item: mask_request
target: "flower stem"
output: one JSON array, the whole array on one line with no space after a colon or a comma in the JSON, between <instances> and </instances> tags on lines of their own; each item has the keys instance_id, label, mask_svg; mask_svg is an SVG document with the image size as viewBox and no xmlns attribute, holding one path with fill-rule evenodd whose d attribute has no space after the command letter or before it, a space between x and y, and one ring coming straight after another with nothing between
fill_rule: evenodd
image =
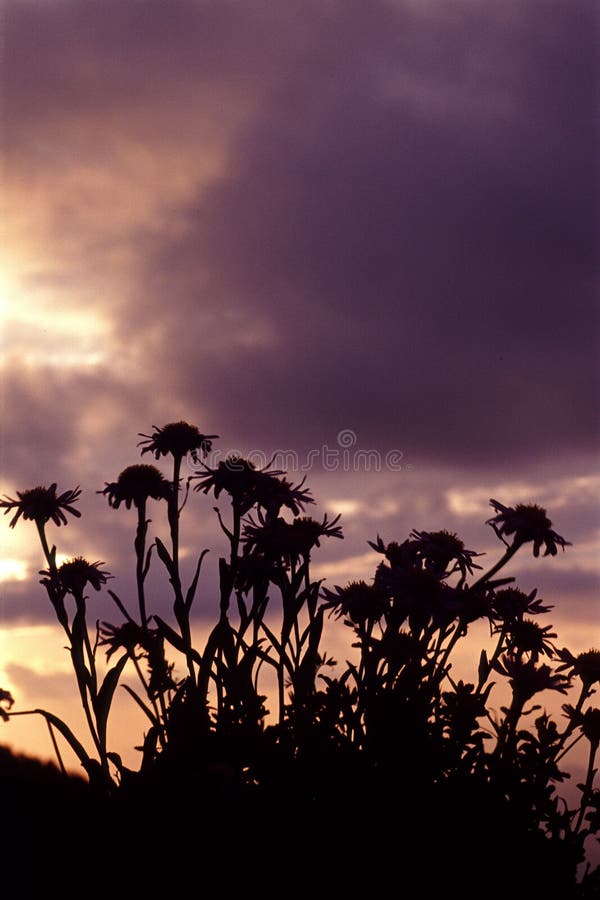
<instances>
[{"instance_id":1,"label":"flower stem","mask_svg":"<svg viewBox=\"0 0 600 900\"><path fill-rule=\"evenodd\" d=\"M510 547L509 546L503 556L493 565L491 569L470 586L470 590L472 590L489 580L494 575L515 555L522 545L522 542L516 540Z\"/></svg>"}]
</instances>

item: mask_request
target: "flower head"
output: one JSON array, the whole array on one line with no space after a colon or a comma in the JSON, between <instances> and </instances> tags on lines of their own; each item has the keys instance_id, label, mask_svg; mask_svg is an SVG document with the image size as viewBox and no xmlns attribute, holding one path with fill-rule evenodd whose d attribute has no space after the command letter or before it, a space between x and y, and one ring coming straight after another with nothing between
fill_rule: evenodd
<instances>
[{"instance_id":1,"label":"flower head","mask_svg":"<svg viewBox=\"0 0 600 900\"><path fill-rule=\"evenodd\" d=\"M400 570L409 571L415 568L421 568L421 561L419 553L419 549L415 542L407 539L401 544L394 542L390 542L387 546L378 534L375 542L370 541L366 542L377 552L385 556L393 570Z\"/></svg>"},{"instance_id":2,"label":"flower head","mask_svg":"<svg viewBox=\"0 0 600 900\"><path fill-rule=\"evenodd\" d=\"M9 714L8 712L14 704L14 700L11 694L7 690L0 689L0 718L4 721L9 721ZM5 704L6 708L2 705Z\"/></svg>"},{"instance_id":3,"label":"flower head","mask_svg":"<svg viewBox=\"0 0 600 900\"><path fill-rule=\"evenodd\" d=\"M326 601L325 607L335 612L336 619L346 615L355 624L363 625L368 622L377 622L386 611L387 604L385 598L374 584L369 585L363 580L350 582L344 589L336 585L334 592L323 588L323 595Z\"/></svg>"},{"instance_id":4,"label":"flower head","mask_svg":"<svg viewBox=\"0 0 600 900\"><path fill-rule=\"evenodd\" d=\"M514 622L511 626L508 641L508 645L511 651L519 654L524 653L530 653L532 661L537 661L540 654L549 656L553 655L555 649L550 639L557 638L556 633L552 632L550 625L543 628L534 621L529 619L522 619Z\"/></svg>"},{"instance_id":5,"label":"flower head","mask_svg":"<svg viewBox=\"0 0 600 900\"><path fill-rule=\"evenodd\" d=\"M140 446L145 445L142 451L142 455L147 452L152 452L157 460L162 456L170 454L174 457L181 459L189 453L194 462L198 462L199 455L206 456L212 448L212 440L218 437L218 435L203 435L197 427L184 421L174 422L161 427L153 426L154 432L151 436L139 433L145 439L137 444Z\"/></svg>"},{"instance_id":6,"label":"flower head","mask_svg":"<svg viewBox=\"0 0 600 900\"><path fill-rule=\"evenodd\" d=\"M525 613L534 614L545 613L554 607L544 606L543 598L536 598L537 588L528 594L515 587L509 587L495 592L492 608L493 618L503 621L511 621L515 619L521 619Z\"/></svg>"},{"instance_id":7,"label":"flower head","mask_svg":"<svg viewBox=\"0 0 600 900\"><path fill-rule=\"evenodd\" d=\"M545 509L535 504L518 504L515 508L507 507L492 498L490 502L496 512L495 516L487 520L487 524L491 525L498 536L506 543L504 536L514 535L513 546L517 546L532 541L533 545L533 555L538 558L541 546L545 545L544 556L551 555L556 555L558 546L563 548L572 545L551 529L552 523L548 518Z\"/></svg>"},{"instance_id":8,"label":"flower head","mask_svg":"<svg viewBox=\"0 0 600 900\"><path fill-rule=\"evenodd\" d=\"M304 480L295 486L280 476L286 474L280 470L258 469L249 461L233 454L213 469L207 467L205 473L198 477L194 490L206 493L213 491L216 500L224 490L232 499L240 514L244 515L255 505L262 507L271 516L276 517L284 506L297 516L304 508L305 504L314 502L308 490L303 487Z\"/></svg>"},{"instance_id":9,"label":"flower head","mask_svg":"<svg viewBox=\"0 0 600 900\"><path fill-rule=\"evenodd\" d=\"M538 667L532 658L525 662L522 658L504 654L503 658L492 665L495 670L508 677L514 693L523 703L539 692L546 690L555 690L565 694L570 685L569 679L561 675L553 673L549 666L544 664Z\"/></svg>"},{"instance_id":10,"label":"flower head","mask_svg":"<svg viewBox=\"0 0 600 900\"><path fill-rule=\"evenodd\" d=\"M565 647L557 653L563 663L556 671L562 671L570 669L571 674L579 676L583 684L588 688L595 683L600 682L600 650L596 649L592 649L582 652L575 656Z\"/></svg>"},{"instance_id":11,"label":"flower head","mask_svg":"<svg viewBox=\"0 0 600 900\"><path fill-rule=\"evenodd\" d=\"M35 521L39 527L51 520L58 526L67 523L65 512L69 512L76 517L80 517L82 513L71 505L77 501L81 493L80 489L68 490L57 496L56 491L58 484L54 483L48 488L40 486L21 492L17 491L18 500L7 497L0 501L0 508L4 508L6 514L12 510L17 510L10 523L10 528L14 527L21 516L26 520Z\"/></svg>"},{"instance_id":12,"label":"flower head","mask_svg":"<svg viewBox=\"0 0 600 900\"><path fill-rule=\"evenodd\" d=\"M148 498L168 500L172 492L172 484L162 474L158 469L151 465L138 464L127 467L119 474L117 482L107 483L104 489L97 492L108 496L109 505L116 509L123 501L127 508L131 508L132 503L139 508L145 503Z\"/></svg>"},{"instance_id":13,"label":"flower head","mask_svg":"<svg viewBox=\"0 0 600 900\"><path fill-rule=\"evenodd\" d=\"M259 509L258 523L251 519L244 527L244 540L250 551L273 557L282 557L289 561L296 561L301 557L308 558L312 549L316 546L320 546L320 539L327 537L343 538L341 526L337 525L340 515L329 521L326 514L321 523L309 517L297 517L290 523L280 517L272 519L266 518Z\"/></svg>"},{"instance_id":14,"label":"flower head","mask_svg":"<svg viewBox=\"0 0 600 900\"><path fill-rule=\"evenodd\" d=\"M145 632L138 624L130 620L119 626L116 626L106 622L100 624L99 632L100 636L99 645L108 646L107 655L108 660L120 647L124 649L132 655L137 645L142 645L145 639Z\"/></svg>"},{"instance_id":15,"label":"flower head","mask_svg":"<svg viewBox=\"0 0 600 900\"><path fill-rule=\"evenodd\" d=\"M456 535L445 530L435 532L419 531L414 530L411 534L413 548L424 562L426 568L431 571L439 577L444 577L459 570L464 580L467 573L473 574L473 569L482 567L473 562L474 557L482 555L473 551L465 549L464 544ZM448 572L449 565L454 560L454 567Z\"/></svg>"},{"instance_id":16,"label":"flower head","mask_svg":"<svg viewBox=\"0 0 600 900\"><path fill-rule=\"evenodd\" d=\"M600 745L600 709L595 707L589 707L584 713L570 705L566 704L563 707L565 714L575 726L580 727L583 734L592 744Z\"/></svg>"},{"instance_id":17,"label":"flower head","mask_svg":"<svg viewBox=\"0 0 600 900\"><path fill-rule=\"evenodd\" d=\"M105 563L98 561L91 563L80 556L64 562L58 569L57 576L59 582L64 591L70 592L74 595L81 595L88 583L96 591L100 591L101 587L111 577L109 573L98 568ZM49 572L45 571L39 574L49 575Z\"/></svg>"}]
</instances>

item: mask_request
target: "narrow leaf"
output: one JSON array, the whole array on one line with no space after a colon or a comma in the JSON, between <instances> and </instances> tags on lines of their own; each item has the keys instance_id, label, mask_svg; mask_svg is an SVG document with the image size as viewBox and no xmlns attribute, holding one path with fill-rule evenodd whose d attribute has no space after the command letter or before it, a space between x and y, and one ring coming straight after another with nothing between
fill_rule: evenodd
<instances>
[{"instance_id":1,"label":"narrow leaf","mask_svg":"<svg viewBox=\"0 0 600 900\"><path fill-rule=\"evenodd\" d=\"M124 683L122 686L127 692L135 701L154 725L157 726L158 724L156 717L152 711L144 702L134 690Z\"/></svg>"},{"instance_id":2,"label":"narrow leaf","mask_svg":"<svg viewBox=\"0 0 600 900\"><path fill-rule=\"evenodd\" d=\"M163 543L159 538L156 538L156 546L159 557L167 569L169 574L173 579L175 572L173 561L167 549Z\"/></svg>"},{"instance_id":3,"label":"narrow leaf","mask_svg":"<svg viewBox=\"0 0 600 900\"><path fill-rule=\"evenodd\" d=\"M209 551L206 548L201 554L198 561L194 577L186 595L185 605L188 612L189 612L194 600L202 563L204 558Z\"/></svg>"},{"instance_id":4,"label":"narrow leaf","mask_svg":"<svg viewBox=\"0 0 600 900\"><path fill-rule=\"evenodd\" d=\"M115 689L116 689L120 676L129 658L129 654L125 653L112 668L109 669L104 678L94 702L94 707L96 714L99 736L103 744L105 740L109 713Z\"/></svg>"}]
</instances>

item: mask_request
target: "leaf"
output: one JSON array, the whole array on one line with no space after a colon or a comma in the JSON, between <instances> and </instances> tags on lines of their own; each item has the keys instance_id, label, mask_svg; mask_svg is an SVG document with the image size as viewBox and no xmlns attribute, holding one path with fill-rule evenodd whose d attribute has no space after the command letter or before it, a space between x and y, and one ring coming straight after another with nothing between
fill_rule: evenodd
<instances>
[{"instance_id":1,"label":"leaf","mask_svg":"<svg viewBox=\"0 0 600 900\"><path fill-rule=\"evenodd\" d=\"M490 668L489 663L485 649L482 649L479 662L478 673L479 680L481 684L485 681L489 674Z\"/></svg>"},{"instance_id":2,"label":"leaf","mask_svg":"<svg viewBox=\"0 0 600 900\"><path fill-rule=\"evenodd\" d=\"M154 545L152 543L148 548L145 559L145 561L142 573L142 579L144 580L148 573L150 567L152 550Z\"/></svg>"},{"instance_id":3,"label":"leaf","mask_svg":"<svg viewBox=\"0 0 600 900\"><path fill-rule=\"evenodd\" d=\"M89 773L94 771L94 761L89 756L82 745L75 736L68 726L59 718L53 714L41 709L35 709L34 712L41 715L61 733L85 769Z\"/></svg>"},{"instance_id":4,"label":"leaf","mask_svg":"<svg viewBox=\"0 0 600 900\"><path fill-rule=\"evenodd\" d=\"M159 557L165 566L172 579L175 575L175 570L173 561L167 549L163 543L159 538L156 538L156 546Z\"/></svg>"},{"instance_id":5,"label":"leaf","mask_svg":"<svg viewBox=\"0 0 600 900\"><path fill-rule=\"evenodd\" d=\"M200 665L202 662L202 658L198 652L192 647L187 647L182 637L161 618L155 614L153 617L157 625L160 635L170 643L173 647L186 656L189 654L194 661Z\"/></svg>"},{"instance_id":6,"label":"leaf","mask_svg":"<svg viewBox=\"0 0 600 900\"><path fill-rule=\"evenodd\" d=\"M127 692L135 701L147 716L153 724L155 726L159 725L156 717L152 711L144 702L134 690L124 683L122 686Z\"/></svg>"},{"instance_id":7,"label":"leaf","mask_svg":"<svg viewBox=\"0 0 600 900\"><path fill-rule=\"evenodd\" d=\"M238 608L240 619L240 623L241 631L244 632L247 626L249 618L246 604L240 592L236 590L236 596Z\"/></svg>"},{"instance_id":8,"label":"leaf","mask_svg":"<svg viewBox=\"0 0 600 900\"><path fill-rule=\"evenodd\" d=\"M204 558L209 551L206 548L201 554L198 561L194 577L186 595L185 604L186 610L189 612L193 603L196 591L202 563Z\"/></svg>"},{"instance_id":9,"label":"leaf","mask_svg":"<svg viewBox=\"0 0 600 900\"><path fill-rule=\"evenodd\" d=\"M74 616L71 635L71 657L77 678L80 685L86 684L88 688L91 686L91 676L85 663L84 650L84 641L86 634L86 626L85 619L81 610L78 610Z\"/></svg>"},{"instance_id":10,"label":"leaf","mask_svg":"<svg viewBox=\"0 0 600 900\"><path fill-rule=\"evenodd\" d=\"M125 653L112 668L108 670L101 685L96 698L93 703L96 714L99 737L103 745L105 744L108 718L113 697L116 688L121 674L129 658L129 654Z\"/></svg>"},{"instance_id":11,"label":"leaf","mask_svg":"<svg viewBox=\"0 0 600 900\"><path fill-rule=\"evenodd\" d=\"M281 654L282 650L281 645L273 633L263 621L262 626L270 641L278 653Z\"/></svg>"}]
</instances>

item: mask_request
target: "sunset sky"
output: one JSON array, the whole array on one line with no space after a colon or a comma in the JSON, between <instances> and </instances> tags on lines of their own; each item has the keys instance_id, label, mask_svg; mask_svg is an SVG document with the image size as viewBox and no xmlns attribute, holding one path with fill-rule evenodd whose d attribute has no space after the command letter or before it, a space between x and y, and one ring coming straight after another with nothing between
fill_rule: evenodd
<instances>
[{"instance_id":1,"label":"sunset sky","mask_svg":"<svg viewBox=\"0 0 600 900\"><path fill-rule=\"evenodd\" d=\"M536 588L555 609L549 618L573 652L600 644L600 474L598 469L599 331L595 296L597 188L594 93L595 14L591 0L173 0L9 0L3 5L1 69L2 228L2 395L1 494L57 481L59 491L81 485L83 519L50 532L60 554L104 561L122 597L132 592L134 512L112 510L96 492L139 458L138 433L182 418L219 437L214 450L253 453L258 460L282 450L317 498L314 516L341 512L345 538L322 547L314 573L331 585L372 575L378 558L366 544L379 533L386 541L406 538L411 529L450 529L494 562L501 547L485 520L492 514L488 501L540 503L572 548L544 560L523 549L511 570L524 590ZM5 516L0 523L0 687L12 691L18 708L44 706L72 716L68 658L37 574L43 562L31 522L10 530ZM210 498L193 494L184 519L184 563L191 568L203 547L211 548L198 602L198 632L216 611L216 563L222 547ZM46 730L21 719L0 726L0 741L50 756ZM120 620L105 593L90 598L94 618ZM159 578L151 603L164 610ZM157 534L165 511L155 507Z\"/></svg>"}]
</instances>

